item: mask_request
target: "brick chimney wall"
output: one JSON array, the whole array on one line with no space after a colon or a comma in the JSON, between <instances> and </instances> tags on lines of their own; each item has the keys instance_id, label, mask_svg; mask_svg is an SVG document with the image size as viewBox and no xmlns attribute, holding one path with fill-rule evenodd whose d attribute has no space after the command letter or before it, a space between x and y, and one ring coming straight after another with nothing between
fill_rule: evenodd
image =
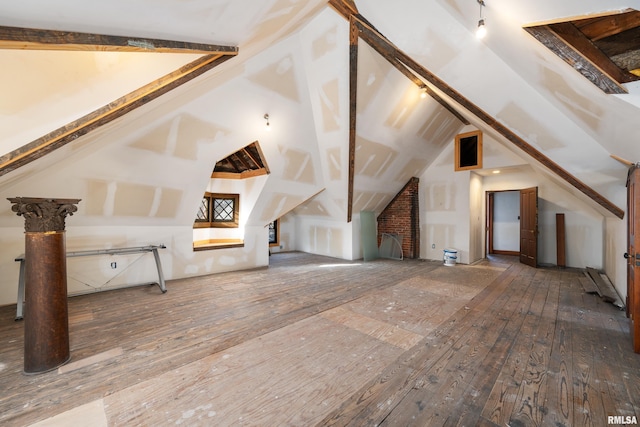
<instances>
[{"instance_id":1,"label":"brick chimney wall","mask_svg":"<svg viewBox=\"0 0 640 427\"><path fill-rule=\"evenodd\" d=\"M402 246L404 258L419 258L419 246L419 179L414 177L405 186L384 209L377 219L378 225L378 244L380 244L383 233L388 233L399 234L403 236L403 241Z\"/></svg>"}]
</instances>

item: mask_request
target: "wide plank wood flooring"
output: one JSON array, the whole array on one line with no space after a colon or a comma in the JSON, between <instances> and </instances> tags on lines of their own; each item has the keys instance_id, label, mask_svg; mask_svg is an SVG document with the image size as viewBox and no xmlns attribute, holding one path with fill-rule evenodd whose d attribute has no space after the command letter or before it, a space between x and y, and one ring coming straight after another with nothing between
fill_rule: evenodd
<instances>
[{"instance_id":1,"label":"wide plank wood flooring","mask_svg":"<svg viewBox=\"0 0 640 427\"><path fill-rule=\"evenodd\" d=\"M269 268L169 281L166 295L153 286L131 288L69 298L72 361L55 371L37 375L23 375L23 322L14 322L15 306L0 307L0 426L432 426L605 426L609 416L640 417L640 356L632 352L625 313L582 290L582 272L576 270L535 269L519 264L514 257L494 257L471 266L414 260L395 261L351 262L301 253L271 255Z\"/></svg>"}]
</instances>

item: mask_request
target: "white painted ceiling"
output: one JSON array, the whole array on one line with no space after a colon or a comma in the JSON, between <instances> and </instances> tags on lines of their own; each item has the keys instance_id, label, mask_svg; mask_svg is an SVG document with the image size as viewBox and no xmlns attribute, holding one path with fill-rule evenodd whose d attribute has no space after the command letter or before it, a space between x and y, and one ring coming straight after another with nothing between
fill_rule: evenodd
<instances>
[{"instance_id":1,"label":"white painted ceiling","mask_svg":"<svg viewBox=\"0 0 640 427\"><path fill-rule=\"evenodd\" d=\"M630 8L640 9L640 0L614 1L587 0L539 1L487 0L483 13L489 32L481 42L473 35L480 14L477 0L355 0L361 14L400 49L583 182L624 209L626 167L610 158L611 153L634 162L640 161L639 88L629 84L629 95L606 95L522 30L523 24ZM238 46L241 54L200 80L232 100L233 78L233 70L254 70L274 64L290 53L292 63L309 61L307 53L295 48L285 54L281 48L270 47L293 34L311 38L326 31L338 38L326 43L341 45L342 56L323 64L324 69L305 69L309 75L340 75L341 120L344 125L347 116L344 80L348 75L348 35L345 22L323 0L111 0L107 2L71 0L26 0L0 3L0 25L153 38ZM41 136L151 80L193 59L190 55L133 54L109 60L106 53L68 53L1 51L0 89L6 94L0 105L0 150L3 154ZM372 138L386 131L382 127L373 133L376 124L385 123L390 114L383 106L397 103L399 95L411 90L412 85L374 53L363 53L372 60L360 69L361 99L371 99L377 107L359 106L358 131L360 138ZM421 124L409 122L405 128L395 128L386 135L385 143L401 148L401 157L423 157L426 167L443 146L443 141L433 141L432 149L415 133ZM275 96L242 96L255 101L247 107L255 117L270 109L274 123L289 121L317 129L321 120L317 111L295 112ZM355 188L363 193L388 185L390 176L362 177ZM194 82L181 92L162 98L176 110L197 97L187 92ZM512 149L509 142L454 104L472 123L494 139ZM345 196L343 187L323 194L325 207ZM427 118L441 113L437 107L422 106L412 109ZM132 113L131 119L120 119L114 126L132 127L142 113ZM367 93L368 82L383 78L384 85L371 85L377 92ZM365 203L359 208L380 209L380 199L372 206ZM299 93L302 104L314 95ZM82 81L87 84L71 90L74 82ZM319 188L308 188L303 194L315 194ZM321 148L331 143L318 136ZM383 191L393 196L397 185ZM16 176L10 174L3 180L13 182ZM89 64L83 74L81 63ZM229 119L226 124L242 122Z\"/></svg>"}]
</instances>

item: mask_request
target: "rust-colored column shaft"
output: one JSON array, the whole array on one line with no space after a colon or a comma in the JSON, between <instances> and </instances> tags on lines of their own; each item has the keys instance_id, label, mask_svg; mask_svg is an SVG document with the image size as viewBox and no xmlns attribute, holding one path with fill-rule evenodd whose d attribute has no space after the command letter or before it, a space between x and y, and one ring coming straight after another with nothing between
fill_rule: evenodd
<instances>
[{"instance_id":1,"label":"rust-colored column shaft","mask_svg":"<svg viewBox=\"0 0 640 427\"><path fill-rule=\"evenodd\" d=\"M67 362L70 357L68 315L65 234L65 218L77 211L76 205L81 199L54 199L25 197L7 198L13 204L12 211L25 218L25 337L24 373L33 374L50 371Z\"/></svg>"},{"instance_id":2,"label":"rust-colored column shaft","mask_svg":"<svg viewBox=\"0 0 640 427\"><path fill-rule=\"evenodd\" d=\"M28 285L25 290L25 327L24 331L25 341L24 372L28 374L44 372L52 370L67 362L70 358L68 316L65 235L64 231L54 232L25 232L25 281Z\"/></svg>"}]
</instances>

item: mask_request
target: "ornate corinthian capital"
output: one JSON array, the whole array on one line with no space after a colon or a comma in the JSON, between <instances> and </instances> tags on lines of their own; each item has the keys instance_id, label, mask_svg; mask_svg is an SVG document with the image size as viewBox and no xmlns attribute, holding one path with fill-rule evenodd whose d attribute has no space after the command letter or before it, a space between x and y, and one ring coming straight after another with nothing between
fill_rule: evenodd
<instances>
[{"instance_id":1,"label":"ornate corinthian capital","mask_svg":"<svg viewBox=\"0 0 640 427\"><path fill-rule=\"evenodd\" d=\"M77 210L76 204L82 199L55 199L18 197L7 199L13 204L12 211L25 218L25 232L41 232L64 231L65 227L65 219L67 215L73 215Z\"/></svg>"}]
</instances>

